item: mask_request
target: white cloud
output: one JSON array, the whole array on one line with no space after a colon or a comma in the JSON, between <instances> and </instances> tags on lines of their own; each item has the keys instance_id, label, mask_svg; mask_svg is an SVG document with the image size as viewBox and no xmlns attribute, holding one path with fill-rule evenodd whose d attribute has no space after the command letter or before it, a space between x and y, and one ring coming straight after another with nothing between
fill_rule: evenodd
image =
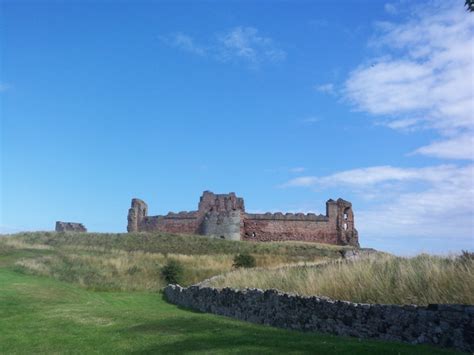
<instances>
[{"instance_id":1,"label":"white cloud","mask_svg":"<svg viewBox=\"0 0 474 355\"><path fill-rule=\"evenodd\" d=\"M285 187L316 187L325 188L333 186L360 187L373 187L374 185L386 182L421 181L427 181L433 183L441 181L450 178L457 169L454 165L441 165L440 166L420 168L400 168L389 166L379 166L349 170L322 177L310 176L306 176L293 179L284 184Z\"/></svg>"},{"instance_id":2,"label":"white cloud","mask_svg":"<svg viewBox=\"0 0 474 355\"><path fill-rule=\"evenodd\" d=\"M265 60L278 61L285 59L286 53L277 46L271 38L261 36L256 28L239 26L222 35L218 36L220 56L222 60L241 59L254 63L258 63Z\"/></svg>"},{"instance_id":3,"label":"white cloud","mask_svg":"<svg viewBox=\"0 0 474 355\"><path fill-rule=\"evenodd\" d=\"M457 239L472 240L474 233L474 190L472 182L474 178L474 165L460 167L453 165L439 165L439 166L420 168L399 168L388 166L380 166L349 170L322 177L308 176L293 179L286 183L286 187L297 186L321 189L338 187L349 188L363 198L369 193L372 201L371 206L356 211L357 224L362 236L373 237L379 235L390 235L434 237L443 237Z\"/></svg>"},{"instance_id":4,"label":"white cloud","mask_svg":"<svg viewBox=\"0 0 474 355\"><path fill-rule=\"evenodd\" d=\"M429 145L418 148L414 153L422 154L439 158L458 159L463 159L474 160L474 136L470 134L465 134L446 140L432 143Z\"/></svg>"},{"instance_id":5,"label":"white cloud","mask_svg":"<svg viewBox=\"0 0 474 355\"><path fill-rule=\"evenodd\" d=\"M415 10L404 23L378 23L376 35L371 42L371 47L377 51L377 56L352 71L344 85L343 95L358 109L373 115L384 124L393 129L404 130L430 129L440 136L438 140L415 150L412 154L421 154L438 158L472 160L474 153L473 145L474 127L474 18L454 1L436 1L427 6L409 8ZM394 246L399 238L403 239L407 250L412 244L405 242L411 238L444 245L448 251L452 246L474 248L474 166L467 162L458 165L450 164L408 168L383 165L341 171L325 176L301 176L288 181L281 187L300 187L314 190L349 191L356 197L355 205L356 223L363 241L389 237ZM386 11L394 10L386 6Z\"/></svg>"},{"instance_id":6,"label":"white cloud","mask_svg":"<svg viewBox=\"0 0 474 355\"><path fill-rule=\"evenodd\" d=\"M471 247L474 247L474 221L472 217L474 213L474 191L472 183L474 176L474 166L449 168L444 179L430 180L429 187L421 191L415 191L403 193L393 200L374 206L359 213L359 223L361 231L369 235L375 235L389 231L393 235L406 235L430 237L445 237L447 247L450 240L463 239L470 242Z\"/></svg>"},{"instance_id":7,"label":"white cloud","mask_svg":"<svg viewBox=\"0 0 474 355\"><path fill-rule=\"evenodd\" d=\"M378 23L378 35L372 41L372 47L385 51L385 55L371 60L369 64L363 65L352 72L345 84L344 94L357 108L375 115L381 115L387 118L386 125L394 129L409 129L430 128L445 136L450 137L442 149L449 145L450 149L457 147L459 151L441 155L436 148L419 148L418 153L447 158L471 157L474 152L471 145L466 146L451 144L455 139L458 143L468 141L460 138L474 132L474 59L472 49L474 45L474 18L455 2L437 2L416 12L408 22L400 24L388 23ZM465 153L469 148L471 153Z\"/></svg>"},{"instance_id":8,"label":"white cloud","mask_svg":"<svg viewBox=\"0 0 474 355\"><path fill-rule=\"evenodd\" d=\"M194 39L190 36L182 33L176 33L165 36L158 37L165 43L173 47L195 54L202 56L206 54L206 49L203 47L196 44Z\"/></svg>"},{"instance_id":9,"label":"white cloud","mask_svg":"<svg viewBox=\"0 0 474 355\"><path fill-rule=\"evenodd\" d=\"M176 33L158 37L166 44L187 52L202 56L207 55L217 60L224 61L241 60L255 66L264 61L277 62L286 59L286 52L280 48L271 38L260 35L256 28L239 26L222 33L216 35L204 45L198 44L196 40L191 36L183 33Z\"/></svg>"},{"instance_id":10,"label":"white cloud","mask_svg":"<svg viewBox=\"0 0 474 355\"><path fill-rule=\"evenodd\" d=\"M335 92L334 84L330 83L325 83L327 84L315 85L314 88L315 90L324 94L328 94L332 95L336 93Z\"/></svg>"}]
</instances>

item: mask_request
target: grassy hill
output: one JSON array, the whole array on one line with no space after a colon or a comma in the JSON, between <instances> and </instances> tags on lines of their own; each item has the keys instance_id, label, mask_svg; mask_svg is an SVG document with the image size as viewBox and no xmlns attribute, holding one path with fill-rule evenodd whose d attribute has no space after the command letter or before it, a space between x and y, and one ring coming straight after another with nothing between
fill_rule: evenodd
<instances>
[{"instance_id":1,"label":"grassy hill","mask_svg":"<svg viewBox=\"0 0 474 355\"><path fill-rule=\"evenodd\" d=\"M295 332L242 322L223 317L186 310L164 302L159 292L145 291L95 291L90 286L82 287L75 279L72 284L49 277L25 274L28 269L16 264L39 259L65 257L69 262L65 264L74 275L80 267L74 261L76 257L90 257L100 247L89 244L90 238L98 238L104 251L100 251L96 256L112 251L116 253L143 253L143 249L124 250L115 248L129 238L112 237L112 241L106 240L107 236L60 236L52 234L37 233L0 239L0 353L18 353L22 354L41 353L123 353L256 354L409 354L454 354L454 351L430 347L378 341L371 341L309 333ZM255 252L274 248L279 251L282 260L293 253L290 246L264 246L249 245ZM308 258L316 253L316 246L310 246L307 254ZM229 244L228 256L239 250ZM207 246L202 246L201 250L211 250L213 241ZM154 241L155 245L166 244L165 240ZM189 242L207 244L203 239ZM62 273L50 275L56 278L61 278ZM75 256L68 260L69 251ZM41 273L41 262L37 272ZM89 272L100 272L93 268ZM134 245L131 240L127 245Z\"/></svg>"},{"instance_id":2,"label":"grassy hill","mask_svg":"<svg viewBox=\"0 0 474 355\"><path fill-rule=\"evenodd\" d=\"M99 290L159 290L167 284L161 275L162 268L171 260L176 260L181 264L184 270L180 281L181 285L189 285L232 270L234 256L239 253L249 253L255 256L259 267L272 267L303 262L310 263L318 263L342 257L340 252L349 248L347 247L310 243L256 243L215 239L198 236L174 235L159 233L111 234L35 232L36 233L22 233L0 239L0 247L21 250L37 250L35 257L27 257L16 261L16 267L26 273L50 276L60 280L77 283L83 286Z\"/></svg>"}]
</instances>

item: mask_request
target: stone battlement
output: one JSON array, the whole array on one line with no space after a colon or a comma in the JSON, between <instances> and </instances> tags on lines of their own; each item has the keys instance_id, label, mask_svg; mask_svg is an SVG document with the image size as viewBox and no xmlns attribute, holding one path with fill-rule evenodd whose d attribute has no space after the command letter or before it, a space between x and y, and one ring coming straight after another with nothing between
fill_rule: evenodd
<instances>
[{"instance_id":1,"label":"stone battlement","mask_svg":"<svg viewBox=\"0 0 474 355\"><path fill-rule=\"evenodd\" d=\"M166 215L148 216L148 205L140 199L133 199L128 215L127 232L158 231L172 233L205 235L224 239L260 241L285 241L290 240L328 243L333 244L359 246L357 231L354 227L354 216L351 203L342 199L335 201L331 199L326 202L326 215L317 215L313 213L268 213L262 214L246 213L243 198L237 197L235 193L221 194L215 194L206 190L200 198L197 211L182 211L178 213L170 212Z\"/></svg>"},{"instance_id":2,"label":"stone battlement","mask_svg":"<svg viewBox=\"0 0 474 355\"><path fill-rule=\"evenodd\" d=\"M280 212L274 213L267 212L263 214L256 214L246 213L245 216L246 219L257 220L270 220L293 221L319 221L326 222L330 219L326 216L321 214L317 215L313 213L303 214L305 213L286 213L284 214Z\"/></svg>"},{"instance_id":3,"label":"stone battlement","mask_svg":"<svg viewBox=\"0 0 474 355\"><path fill-rule=\"evenodd\" d=\"M166 218L172 218L179 219L181 218L194 219L199 217L199 215L197 211L192 211L188 212L187 211L183 211L176 213L172 212L168 212L168 214L161 217Z\"/></svg>"}]
</instances>

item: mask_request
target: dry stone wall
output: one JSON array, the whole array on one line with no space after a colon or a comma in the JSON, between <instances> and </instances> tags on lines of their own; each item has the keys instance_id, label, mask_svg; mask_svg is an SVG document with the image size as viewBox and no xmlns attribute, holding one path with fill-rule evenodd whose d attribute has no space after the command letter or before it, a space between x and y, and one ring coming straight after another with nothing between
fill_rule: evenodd
<instances>
[{"instance_id":1,"label":"dry stone wall","mask_svg":"<svg viewBox=\"0 0 474 355\"><path fill-rule=\"evenodd\" d=\"M474 306L462 305L430 305L426 307L371 304L361 304L342 301L336 301L320 297L304 297L282 293L275 290L264 291L257 289L237 290L226 288L222 289L194 286L183 288L178 285L168 285L163 291L168 302L200 311L222 315L250 322L297 330L322 332L338 335L406 342L414 344L428 344L453 348L470 352L474 351Z\"/></svg>"}]
</instances>

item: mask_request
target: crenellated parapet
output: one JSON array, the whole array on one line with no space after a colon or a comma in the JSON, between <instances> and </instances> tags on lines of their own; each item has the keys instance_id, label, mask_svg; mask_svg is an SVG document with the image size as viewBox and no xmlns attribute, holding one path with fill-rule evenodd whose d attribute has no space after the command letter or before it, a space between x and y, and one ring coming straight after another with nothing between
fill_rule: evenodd
<instances>
[{"instance_id":1,"label":"crenellated parapet","mask_svg":"<svg viewBox=\"0 0 474 355\"><path fill-rule=\"evenodd\" d=\"M234 192L226 194L215 194L209 191L204 191L199 203L198 207L198 211L204 214L210 211L220 212L239 211L245 212L244 202L243 198L238 198Z\"/></svg>"},{"instance_id":2,"label":"crenellated parapet","mask_svg":"<svg viewBox=\"0 0 474 355\"><path fill-rule=\"evenodd\" d=\"M326 216L321 214L317 215L313 213L306 213L308 214L300 213L286 213L284 214L280 212L274 213L267 212L263 214L258 214L246 213L245 216L246 219L255 220L267 220L290 221L314 221L326 222L330 219Z\"/></svg>"},{"instance_id":3,"label":"crenellated parapet","mask_svg":"<svg viewBox=\"0 0 474 355\"><path fill-rule=\"evenodd\" d=\"M199 218L199 214L198 211L183 211L176 213L172 212L168 212L168 214L161 216L160 217L168 219L195 219Z\"/></svg>"}]
</instances>

